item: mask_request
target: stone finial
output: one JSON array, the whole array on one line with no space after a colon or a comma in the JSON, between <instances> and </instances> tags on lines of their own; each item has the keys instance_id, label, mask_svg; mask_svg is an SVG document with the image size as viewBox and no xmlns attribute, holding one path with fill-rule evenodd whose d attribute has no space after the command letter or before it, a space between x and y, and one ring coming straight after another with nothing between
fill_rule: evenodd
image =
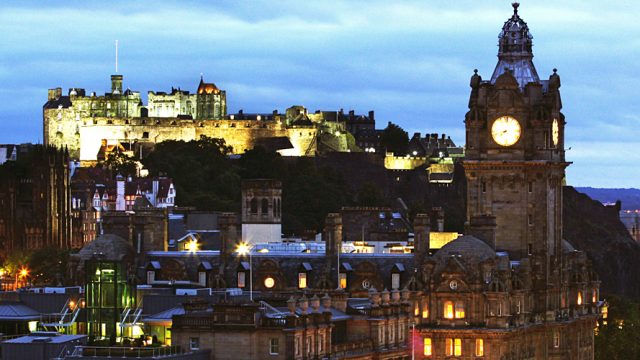
<instances>
[{"instance_id":1,"label":"stone finial","mask_svg":"<svg viewBox=\"0 0 640 360\"><path fill-rule=\"evenodd\" d=\"M294 297L292 295L287 301L287 306L289 311L292 315L295 314L296 310L296 301Z\"/></svg>"},{"instance_id":2,"label":"stone finial","mask_svg":"<svg viewBox=\"0 0 640 360\"><path fill-rule=\"evenodd\" d=\"M388 305L390 300L390 295L389 291L385 288L381 293L382 304L384 305Z\"/></svg>"},{"instance_id":3,"label":"stone finial","mask_svg":"<svg viewBox=\"0 0 640 360\"><path fill-rule=\"evenodd\" d=\"M407 287L406 287L402 289L401 293L401 297L403 301L409 301L411 292Z\"/></svg>"},{"instance_id":4,"label":"stone finial","mask_svg":"<svg viewBox=\"0 0 640 360\"><path fill-rule=\"evenodd\" d=\"M308 300L304 294L299 300L299 307L300 307L303 314L307 314L308 310L309 303Z\"/></svg>"},{"instance_id":5,"label":"stone finial","mask_svg":"<svg viewBox=\"0 0 640 360\"><path fill-rule=\"evenodd\" d=\"M398 303L400 300L400 293L397 289L393 289L391 292L391 299L393 303Z\"/></svg>"},{"instance_id":6,"label":"stone finial","mask_svg":"<svg viewBox=\"0 0 640 360\"><path fill-rule=\"evenodd\" d=\"M327 310L331 307L332 303L332 300L330 296L326 293L325 294L321 299L322 301L322 306Z\"/></svg>"},{"instance_id":7,"label":"stone finial","mask_svg":"<svg viewBox=\"0 0 640 360\"><path fill-rule=\"evenodd\" d=\"M320 304L320 299L317 295L313 294L315 295L310 299L310 305L313 310L314 314L315 313L319 312Z\"/></svg>"},{"instance_id":8,"label":"stone finial","mask_svg":"<svg viewBox=\"0 0 640 360\"><path fill-rule=\"evenodd\" d=\"M376 307L380 305L380 295L376 289L372 287L373 288L370 288L368 292L370 301L373 306Z\"/></svg>"}]
</instances>

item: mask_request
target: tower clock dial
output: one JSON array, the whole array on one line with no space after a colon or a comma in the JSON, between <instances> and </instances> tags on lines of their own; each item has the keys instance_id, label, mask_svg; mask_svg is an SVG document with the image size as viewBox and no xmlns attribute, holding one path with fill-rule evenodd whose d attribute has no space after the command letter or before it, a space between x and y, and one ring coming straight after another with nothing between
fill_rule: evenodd
<instances>
[{"instance_id":1,"label":"tower clock dial","mask_svg":"<svg viewBox=\"0 0 640 360\"><path fill-rule=\"evenodd\" d=\"M557 119L554 119L552 125L552 139L554 147L558 145L559 137L559 128Z\"/></svg>"},{"instance_id":2,"label":"tower clock dial","mask_svg":"<svg viewBox=\"0 0 640 360\"><path fill-rule=\"evenodd\" d=\"M498 145L505 146L510 146L514 144L519 140L521 133L521 127L519 122L514 118L510 116L502 116L495 120L492 125L491 130L491 134L494 140Z\"/></svg>"}]
</instances>

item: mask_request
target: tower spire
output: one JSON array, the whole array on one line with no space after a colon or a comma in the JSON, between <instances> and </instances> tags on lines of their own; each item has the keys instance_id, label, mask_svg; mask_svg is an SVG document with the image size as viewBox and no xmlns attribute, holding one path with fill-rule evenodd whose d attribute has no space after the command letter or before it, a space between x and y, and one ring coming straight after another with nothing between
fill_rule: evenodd
<instances>
[{"instance_id":1,"label":"tower spire","mask_svg":"<svg viewBox=\"0 0 640 360\"><path fill-rule=\"evenodd\" d=\"M513 1L512 6L514 10L514 17L517 17L518 15L518 8L520 4L518 2L514 2Z\"/></svg>"}]
</instances>

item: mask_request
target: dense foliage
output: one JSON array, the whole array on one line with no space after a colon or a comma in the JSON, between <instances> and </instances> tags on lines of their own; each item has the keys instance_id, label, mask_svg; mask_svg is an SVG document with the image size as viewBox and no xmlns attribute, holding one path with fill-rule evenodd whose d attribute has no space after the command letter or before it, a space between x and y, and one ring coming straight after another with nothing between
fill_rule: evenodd
<instances>
[{"instance_id":1,"label":"dense foliage","mask_svg":"<svg viewBox=\"0 0 640 360\"><path fill-rule=\"evenodd\" d=\"M613 297L608 300L609 305L608 312L608 317L605 325L602 319L595 335L595 359L619 360L626 359L640 359L640 317L640 305L636 302L621 298Z\"/></svg>"},{"instance_id":2,"label":"dense foliage","mask_svg":"<svg viewBox=\"0 0 640 360\"><path fill-rule=\"evenodd\" d=\"M314 158L283 158L279 154L266 151L259 147L245 153L237 159L229 158L230 149L223 140L204 137L197 141L168 141L158 144L153 151L142 162L153 176L165 175L172 178L177 192L176 205L181 206L193 206L200 210L231 211L239 211L241 191L240 186L242 179L268 178L281 180L283 184L283 232L299 234L306 230L321 231L326 213L339 210L341 206L356 205L378 206L385 205L383 193L375 184L366 184L359 189L353 189L334 169L317 166Z\"/></svg>"},{"instance_id":3,"label":"dense foliage","mask_svg":"<svg viewBox=\"0 0 640 360\"><path fill-rule=\"evenodd\" d=\"M388 126L384 129L382 134L380 140L381 145L385 148L387 152L392 152L396 155L402 156L407 153L408 149L409 140L408 133L399 126L390 122L389 122Z\"/></svg>"}]
</instances>

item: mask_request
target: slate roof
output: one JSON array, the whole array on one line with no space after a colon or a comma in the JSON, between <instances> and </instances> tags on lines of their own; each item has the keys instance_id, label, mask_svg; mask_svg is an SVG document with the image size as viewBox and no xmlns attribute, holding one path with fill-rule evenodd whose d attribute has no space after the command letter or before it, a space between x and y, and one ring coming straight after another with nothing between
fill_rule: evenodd
<instances>
[{"instance_id":1,"label":"slate roof","mask_svg":"<svg viewBox=\"0 0 640 360\"><path fill-rule=\"evenodd\" d=\"M2 302L0 305L0 321L21 321L40 320L40 313L33 309L21 303L17 302Z\"/></svg>"},{"instance_id":2,"label":"slate roof","mask_svg":"<svg viewBox=\"0 0 640 360\"><path fill-rule=\"evenodd\" d=\"M59 98L52 100L47 101L42 108L47 109L56 109L62 106L62 108L68 108L72 106L72 104L71 100L69 96L60 96Z\"/></svg>"}]
</instances>

